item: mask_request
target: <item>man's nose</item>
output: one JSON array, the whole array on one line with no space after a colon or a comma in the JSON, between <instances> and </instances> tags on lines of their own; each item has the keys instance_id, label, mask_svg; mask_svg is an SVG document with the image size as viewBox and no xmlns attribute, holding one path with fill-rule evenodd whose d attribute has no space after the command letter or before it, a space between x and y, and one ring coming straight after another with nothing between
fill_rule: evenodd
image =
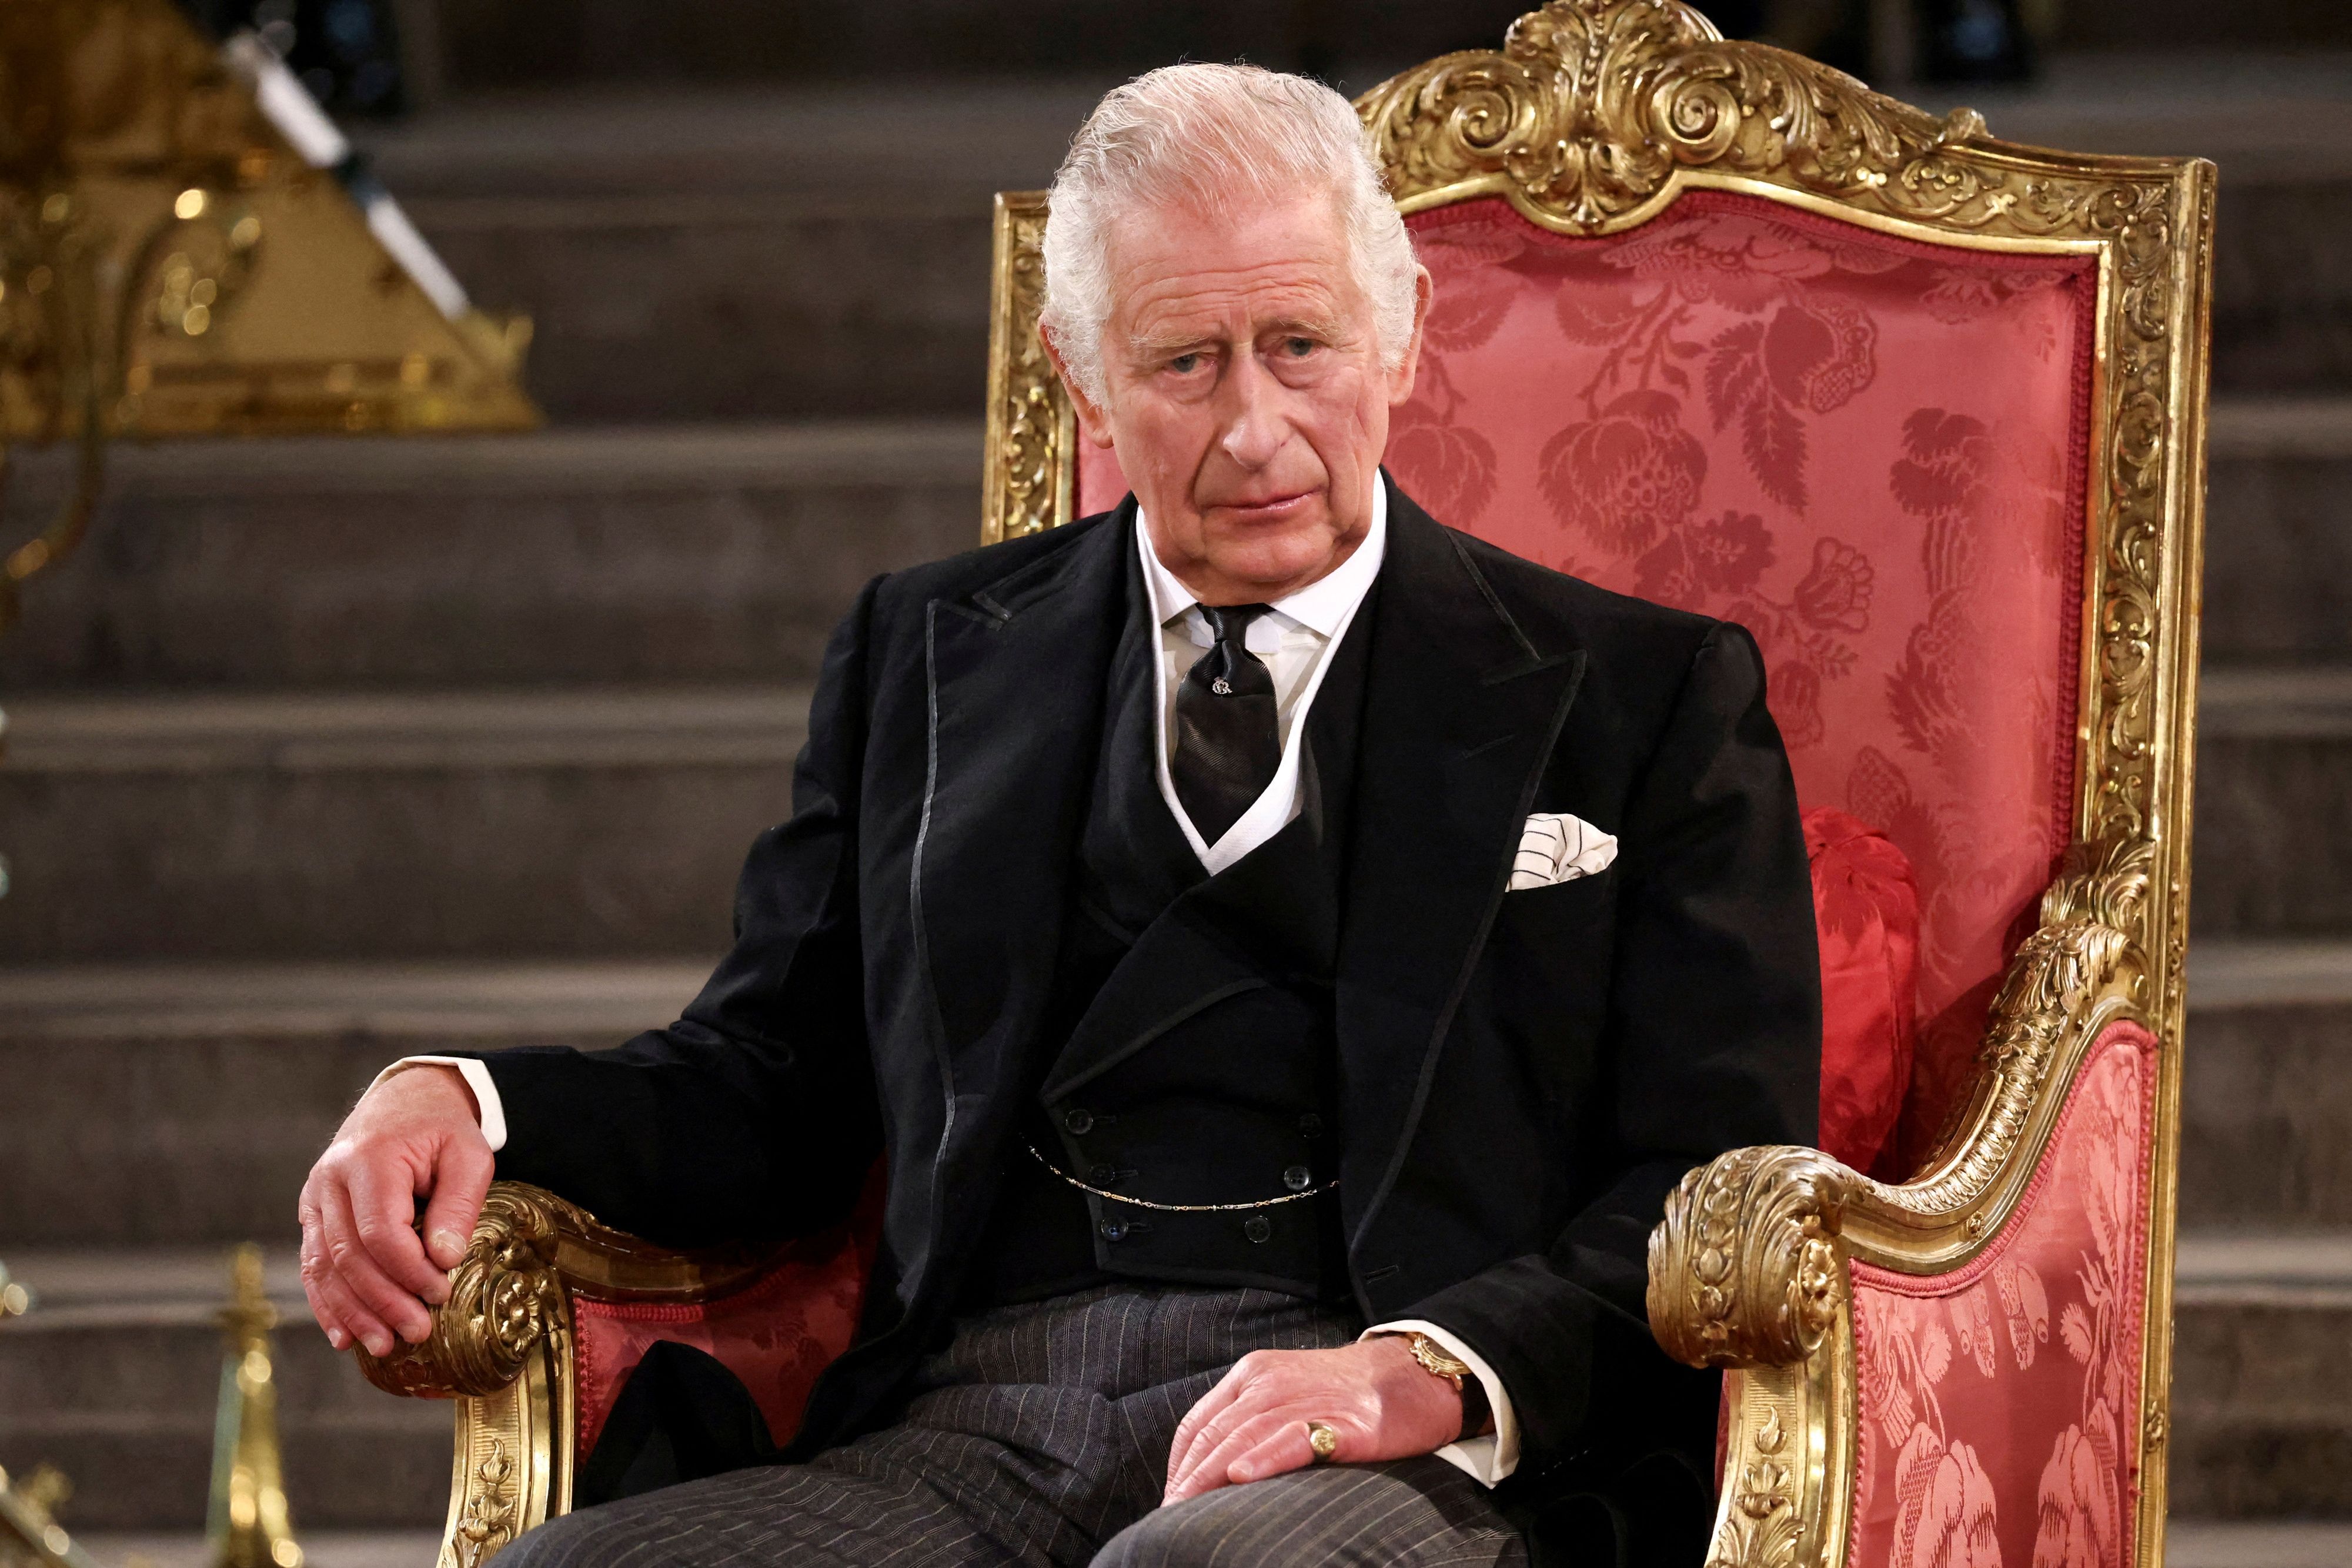
<instances>
[{"instance_id":1,"label":"man's nose","mask_svg":"<svg viewBox=\"0 0 2352 1568\"><path fill-rule=\"evenodd\" d=\"M1281 387L1253 353L1236 356L1223 389L1221 448L1237 466L1251 472L1267 466L1286 440L1287 427L1279 409Z\"/></svg>"}]
</instances>

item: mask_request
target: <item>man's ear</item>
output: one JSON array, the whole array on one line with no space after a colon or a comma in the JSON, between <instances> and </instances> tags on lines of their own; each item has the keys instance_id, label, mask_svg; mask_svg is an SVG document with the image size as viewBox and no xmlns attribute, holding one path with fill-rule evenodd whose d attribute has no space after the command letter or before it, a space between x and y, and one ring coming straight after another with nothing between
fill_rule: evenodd
<instances>
[{"instance_id":1,"label":"man's ear","mask_svg":"<svg viewBox=\"0 0 2352 1568\"><path fill-rule=\"evenodd\" d=\"M1058 374L1072 404L1082 437L1098 447L1108 449L1113 445L1109 425L1102 412L1087 395L1070 373L1052 331L1041 323L1038 329L1041 344Z\"/></svg>"},{"instance_id":2,"label":"man's ear","mask_svg":"<svg viewBox=\"0 0 2352 1568\"><path fill-rule=\"evenodd\" d=\"M1410 340L1396 369L1389 371L1389 402L1392 407L1401 405L1410 398L1417 377L1418 360L1423 339L1423 329L1433 300L1433 280L1426 267L1416 265L1414 317Z\"/></svg>"}]
</instances>

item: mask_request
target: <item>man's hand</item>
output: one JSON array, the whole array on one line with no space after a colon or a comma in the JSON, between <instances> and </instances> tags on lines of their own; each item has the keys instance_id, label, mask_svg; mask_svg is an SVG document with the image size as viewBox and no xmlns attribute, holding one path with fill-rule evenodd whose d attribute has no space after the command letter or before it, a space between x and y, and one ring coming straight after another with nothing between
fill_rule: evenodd
<instances>
[{"instance_id":1,"label":"man's hand","mask_svg":"<svg viewBox=\"0 0 2352 1568\"><path fill-rule=\"evenodd\" d=\"M1178 1502L1229 1484L1244 1483L1306 1467L1315 1461L1307 1429L1310 1420L1333 1427L1339 1440L1331 1462L1368 1462L1430 1454L1458 1437L1464 1416L1463 1398L1449 1382L1423 1368L1401 1336L1382 1336L1335 1350L1255 1352L1246 1356L1184 1417L1172 1442L1165 1503Z\"/></svg>"},{"instance_id":2,"label":"man's hand","mask_svg":"<svg viewBox=\"0 0 2352 1568\"><path fill-rule=\"evenodd\" d=\"M456 1069L422 1064L387 1077L363 1095L314 1167L300 1195L301 1274L310 1307L332 1346L340 1352L355 1339L379 1358L393 1352L394 1333L418 1343L431 1333L426 1303L440 1304L449 1293L445 1271L460 1262L495 1170L493 1155L480 1130L473 1095ZM423 1241L413 1227L416 1199L427 1197Z\"/></svg>"}]
</instances>

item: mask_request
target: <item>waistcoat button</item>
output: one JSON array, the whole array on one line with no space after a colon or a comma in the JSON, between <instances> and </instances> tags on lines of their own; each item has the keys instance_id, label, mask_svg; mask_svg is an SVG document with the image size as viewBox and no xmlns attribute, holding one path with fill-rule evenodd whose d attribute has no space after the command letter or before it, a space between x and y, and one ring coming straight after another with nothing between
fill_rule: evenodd
<instances>
[{"instance_id":1,"label":"waistcoat button","mask_svg":"<svg viewBox=\"0 0 2352 1568\"><path fill-rule=\"evenodd\" d=\"M1286 1186L1293 1192L1304 1192L1314 1184L1310 1168L1304 1165L1295 1165L1283 1171L1283 1180Z\"/></svg>"},{"instance_id":2,"label":"waistcoat button","mask_svg":"<svg viewBox=\"0 0 2352 1568\"><path fill-rule=\"evenodd\" d=\"M1297 1126L1301 1135L1310 1138L1318 1137L1323 1130L1323 1120L1318 1113L1308 1113L1298 1117Z\"/></svg>"},{"instance_id":3,"label":"waistcoat button","mask_svg":"<svg viewBox=\"0 0 2352 1568\"><path fill-rule=\"evenodd\" d=\"M1243 1232L1247 1240L1253 1243L1263 1243L1269 1239L1272 1228L1270 1221L1262 1215L1256 1215L1249 1218L1244 1224Z\"/></svg>"},{"instance_id":4,"label":"waistcoat button","mask_svg":"<svg viewBox=\"0 0 2352 1568\"><path fill-rule=\"evenodd\" d=\"M1094 1119L1091 1113L1083 1108L1074 1108L1065 1113L1062 1119L1065 1128L1073 1135L1083 1136L1091 1131L1094 1125Z\"/></svg>"},{"instance_id":5,"label":"waistcoat button","mask_svg":"<svg viewBox=\"0 0 2352 1568\"><path fill-rule=\"evenodd\" d=\"M1106 1187L1115 1186L1120 1175L1118 1167L1108 1163L1098 1163L1089 1168L1089 1181L1095 1186Z\"/></svg>"},{"instance_id":6,"label":"waistcoat button","mask_svg":"<svg viewBox=\"0 0 2352 1568\"><path fill-rule=\"evenodd\" d=\"M1125 1222L1116 1219L1107 1219L1100 1225L1100 1233L1107 1241L1117 1243L1123 1240L1128 1233L1128 1227Z\"/></svg>"}]
</instances>

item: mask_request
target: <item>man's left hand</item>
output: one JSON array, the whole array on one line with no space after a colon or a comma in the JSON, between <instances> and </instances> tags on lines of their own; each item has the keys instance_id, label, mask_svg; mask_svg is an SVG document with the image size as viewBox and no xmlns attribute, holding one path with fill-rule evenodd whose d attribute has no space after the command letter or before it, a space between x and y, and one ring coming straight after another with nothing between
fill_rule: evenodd
<instances>
[{"instance_id":1,"label":"man's left hand","mask_svg":"<svg viewBox=\"0 0 2352 1568\"><path fill-rule=\"evenodd\" d=\"M1465 1413L1461 1396L1449 1382L1423 1368L1402 1336L1381 1336L1339 1349L1255 1352L1247 1355L1186 1415L1172 1441L1165 1503L1178 1502L1227 1485L1245 1483L1309 1466L1317 1459L1309 1442L1309 1421L1333 1428L1339 1440L1330 1463L1369 1462L1429 1454L1458 1437Z\"/></svg>"}]
</instances>

